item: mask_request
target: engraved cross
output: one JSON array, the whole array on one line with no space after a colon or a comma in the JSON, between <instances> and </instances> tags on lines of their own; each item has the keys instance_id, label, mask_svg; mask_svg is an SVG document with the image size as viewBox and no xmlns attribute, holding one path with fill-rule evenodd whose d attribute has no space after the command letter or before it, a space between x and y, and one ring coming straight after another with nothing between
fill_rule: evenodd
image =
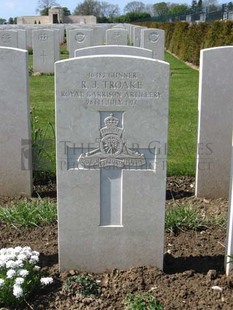
<instances>
[{"instance_id":1,"label":"engraved cross","mask_svg":"<svg viewBox=\"0 0 233 310\"><path fill-rule=\"evenodd\" d=\"M44 65L45 61L45 57L47 57L47 55L46 55L44 50L43 49L42 55L39 56L43 58L44 59L42 60Z\"/></svg>"},{"instance_id":2,"label":"engraved cross","mask_svg":"<svg viewBox=\"0 0 233 310\"><path fill-rule=\"evenodd\" d=\"M78 169L100 169L100 226L122 226L122 184L123 182L122 169L150 169L144 153L149 151L145 149L141 149L136 152L128 147L123 137L124 131L122 124L122 112L114 112L114 116L111 112L100 112L101 124L100 133L100 137L98 140L99 146L85 152L79 148L75 148L78 154L75 156ZM153 163L154 165L154 157L152 158ZM73 151L70 147L70 153Z\"/></svg>"}]
</instances>

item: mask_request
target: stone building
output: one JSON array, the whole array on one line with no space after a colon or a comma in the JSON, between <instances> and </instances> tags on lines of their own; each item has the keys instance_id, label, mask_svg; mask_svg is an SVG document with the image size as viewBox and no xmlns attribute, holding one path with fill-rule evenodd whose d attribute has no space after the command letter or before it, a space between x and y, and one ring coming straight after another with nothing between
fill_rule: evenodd
<instances>
[{"instance_id":1,"label":"stone building","mask_svg":"<svg viewBox=\"0 0 233 310\"><path fill-rule=\"evenodd\" d=\"M49 15L47 16L26 16L18 17L17 20L17 24L21 24L19 25L26 24L60 24L60 23L64 24L68 23L91 24L96 24L96 17L92 15L88 16L74 16L72 15L68 16L64 16L63 12L63 8L59 6L53 6L49 11Z\"/></svg>"}]
</instances>

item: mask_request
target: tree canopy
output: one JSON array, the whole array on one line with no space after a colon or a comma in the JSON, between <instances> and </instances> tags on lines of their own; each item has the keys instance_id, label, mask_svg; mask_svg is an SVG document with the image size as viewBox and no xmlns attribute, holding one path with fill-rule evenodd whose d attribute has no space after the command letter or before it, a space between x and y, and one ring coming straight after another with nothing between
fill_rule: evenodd
<instances>
[{"instance_id":1,"label":"tree canopy","mask_svg":"<svg viewBox=\"0 0 233 310\"><path fill-rule=\"evenodd\" d=\"M126 13L138 13L145 12L145 4L142 2L137 1L134 1L130 2L125 6L124 11Z\"/></svg>"},{"instance_id":2,"label":"tree canopy","mask_svg":"<svg viewBox=\"0 0 233 310\"><path fill-rule=\"evenodd\" d=\"M97 17L97 21L100 22L113 22L113 19L119 16L120 12L119 6L117 5L111 4L105 1L99 2L101 1L93 0L84 0L82 3L78 4L73 13L75 15L93 15Z\"/></svg>"},{"instance_id":3,"label":"tree canopy","mask_svg":"<svg viewBox=\"0 0 233 310\"><path fill-rule=\"evenodd\" d=\"M82 3L78 4L74 11L73 15L89 15L100 16L100 2L95 0L84 0Z\"/></svg>"},{"instance_id":4,"label":"tree canopy","mask_svg":"<svg viewBox=\"0 0 233 310\"><path fill-rule=\"evenodd\" d=\"M120 17L115 18L114 22L121 23L128 23L138 20L150 17L152 16L148 13L144 12L139 13L135 12L136 13L132 12L129 12L131 13L128 13L124 15L118 16Z\"/></svg>"},{"instance_id":5,"label":"tree canopy","mask_svg":"<svg viewBox=\"0 0 233 310\"><path fill-rule=\"evenodd\" d=\"M104 1L94 0L80 0L76 7L72 13L74 15L93 15L97 17L97 22L132 22L139 19L147 17L155 16L159 17L170 16L182 15L189 11L190 12L195 12L208 8L206 11L211 12L219 9L219 5L217 3L218 0L190 0L190 4L185 4L166 2L165 1L157 2L154 1L154 4L146 4L142 1L132 1L127 3L124 8L124 15L120 15L120 10L118 5L109 3L108 0ZM37 7L37 12L40 12L41 15L48 15L49 9L53 6L59 5L56 0L38 0ZM70 11L67 7L63 7L64 15L72 15ZM229 2L225 7L229 10L233 10L233 2Z\"/></svg>"},{"instance_id":6,"label":"tree canopy","mask_svg":"<svg viewBox=\"0 0 233 310\"><path fill-rule=\"evenodd\" d=\"M68 16L72 14L71 13L70 11L67 7L63 7L63 12L64 16Z\"/></svg>"},{"instance_id":7,"label":"tree canopy","mask_svg":"<svg viewBox=\"0 0 233 310\"><path fill-rule=\"evenodd\" d=\"M159 2L153 5L154 11L154 15L157 16L175 15L179 15L186 12L191 8L197 8L199 2L199 6L202 2L202 0L199 0L197 4L197 2L198 1L194 0L192 1L192 5L190 6L186 4L173 3L165 2Z\"/></svg>"},{"instance_id":8,"label":"tree canopy","mask_svg":"<svg viewBox=\"0 0 233 310\"><path fill-rule=\"evenodd\" d=\"M154 8L155 14L159 16L166 15L169 13L169 3L164 2L160 2L155 4L154 3Z\"/></svg>"},{"instance_id":9,"label":"tree canopy","mask_svg":"<svg viewBox=\"0 0 233 310\"><path fill-rule=\"evenodd\" d=\"M52 7L53 6L59 5L59 3L58 3L54 0L38 0L37 5L36 11L37 13L43 11L43 13L45 13L47 8L47 14L44 15L48 15L48 9Z\"/></svg>"},{"instance_id":10,"label":"tree canopy","mask_svg":"<svg viewBox=\"0 0 233 310\"><path fill-rule=\"evenodd\" d=\"M5 24L6 23L6 19L2 18L0 18L0 24Z\"/></svg>"}]
</instances>

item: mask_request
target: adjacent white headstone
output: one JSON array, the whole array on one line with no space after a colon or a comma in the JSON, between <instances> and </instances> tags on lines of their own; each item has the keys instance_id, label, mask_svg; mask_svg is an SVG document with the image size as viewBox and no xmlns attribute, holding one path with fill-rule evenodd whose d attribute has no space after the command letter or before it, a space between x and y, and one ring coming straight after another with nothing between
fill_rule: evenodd
<instances>
[{"instance_id":1,"label":"adjacent white headstone","mask_svg":"<svg viewBox=\"0 0 233 310\"><path fill-rule=\"evenodd\" d=\"M69 48L69 57L72 58L74 57L74 52L75 50L80 48L89 47L93 45L93 30L91 29L87 29L79 28L81 29L69 30L69 42L68 40Z\"/></svg>"},{"instance_id":2,"label":"adjacent white headstone","mask_svg":"<svg viewBox=\"0 0 233 310\"><path fill-rule=\"evenodd\" d=\"M47 30L44 29L40 30L34 30L33 33L33 72L53 73L54 71L54 63L59 60L59 39L58 32L55 30Z\"/></svg>"},{"instance_id":3,"label":"adjacent white headstone","mask_svg":"<svg viewBox=\"0 0 233 310\"><path fill-rule=\"evenodd\" d=\"M0 47L0 90L1 94L0 99L0 156L0 196L12 196L24 194L27 195L31 195L32 189L31 149L31 143L29 101L28 80L28 64L27 51L18 49Z\"/></svg>"},{"instance_id":4,"label":"adjacent white headstone","mask_svg":"<svg viewBox=\"0 0 233 310\"><path fill-rule=\"evenodd\" d=\"M105 37L107 28L103 26L98 26L96 25L93 29L93 41L95 46L101 45L105 43Z\"/></svg>"},{"instance_id":5,"label":"adjacent white headstone","mask_svg":"<svg viewBox=\"0 0 233 310\"><path fill-rule=\"evenodd\" d=\"M133 45L134 39L134 28L137 26L131 25L129 29L129 41L130 45Z\"/></svg>"},{"instance_id":6,"label":"adjacent white headstone","mask_svg":"<svg viewBox=\"0 0 233 310\"><path fill-rule=\"evenodd\" d=\"M59 41L61 45L64 41L64 37L65 31L64 33L65 27L65 25L64 24L56 25L58 24L53 24L51 29L54 30L58 30L59 32Z\"/></svg>"},{"instance_id":7,"label":"adjacent white headstone","mask_svg":"<svg viewBox=\"0 0 233 310\"><path fill-rule=\"evenodd\" d=\"M232 142L232 148L231 167L230 183L229 192L229 197L228 214L228 218L227 237L226 242L225 261L225 265L226 275L228 276L233 268L233 140Z\"/></svg>"},{"instance_id":8,"label":"adjacent white headstone","mask_svg":"<svg viewBox=\"0 0 233 310\"><path fill-rule=\"evenodd\" d=\"M103 55L107 54L116 55L128 55L144 57L152 58L152 51L148 49L141 48L129 46L121 45L103 45L101 46L96 46L87 48L79 49L75 51L75 57L78 57L92 55Z\"/></svg>"},{"instance_id":9,"label":"adjacent white headstone","mask_svg":"<svg viewBox=\"0 0 233 310\"><path fill-rule=\"evenodd\" d=\"M98 272L115 268L125 269L134 266L151 265L163 269L165 199L166 177L166 153L158 150L167 144L169 77L169 64L148 58L129 56L104 55L74 58L56 63L56 105L57 157L59 237L59 261L61 271L75 269Z\"/></svg>"},{"instance_id":10,"label":"adjacent white headstone","mask_svg":"<svg viewBox=\"0 0 233 310\"><path fill-rule=\"evenodd\" d=\"M137 47L140 47L141 43L140 44L141 34L142 29L146 29L146 27L136 26L134 26L133 29L133 45Z\"/></svg>"},{"instance_id":11,"label":"adjacent white headstone","mask_svg":"<svg viewBox=\"0 0 233 310\"><path fill-rule=\"evenodd\" d=\"M128 45L128 31L124 29L118 28L111 28L113 29L108 29L106 32L106 43L109 45Z\"/></svg>"},{"instance_id":12,"label":"adjacent white headstone","mask_svg":"<svg viewBox=\"0 0 233 310\"><path fill-rule=\"evenodd\" d=\"M152 28L148 29L142 29L141 32L141 37L140 41L141 47L143 47L152 50L153 54L153 58L161 60L164 60L164 56L165 38L165 34L164 30Z\"/></svg>"},{"instance_id":13,"label":"adjacent white headstone","mask_svg":"<svg viewBox=\"0 0 233 310\"><path fill-rule=\"evenodd\" d=\"M55 47L55 60L56 58L55 62L59 60L60 60L60 31L57 29L53 29L54 33Z\"/></svg>"},{"instance_id":14,"label":"adjacent white headstone","mask_svg":"<svg viewBox=\"0 0 233 310\"><path fill-rule=\"evenodd\" d=\"M18 35L17 31L11 30L1 30L0 33L0 46L10 47L17 48L18 46Z\"/></svg>"},{"instance_id":15,"label":"adjacent white headstone","mask_svg":"<svg viewBox=\"0 0 233 310\"><path fill-rule=\"evenodd\" d=\"M232 118L233 106L232 102L233 94L232 80L233 64L233 46L227 46L225 47L220 47L201 50L200 65L199 93L198 114L199 112L198 128L198 142L197 155L196 178L196 196L210 198L228 198L230 180L231 150L232 130L233 126Z\"/></svg>"},{"instance_id":16,"label":"adjacent white headstone","mask_svg":"<svg viewBox=\"0 0 233 310\"><path fill-rule=\"evenodd\" d=\"M33 30L37 30L36 27L28 27L24 30L26 30L26 36L27 48L32 48L32 32Z\"/></svg>"},{"instance_id":17,"label":"adjacent white headstone","mask_svg":"<svg viewBox=\"0 0 233 310\"><path fill-rule=\"evenodd\" d=\"M26 31L22 29L19 29L17 30L18 34L18 47L19 49L23 49L25 50L27 49L26 36Z\"/></svg>"}]
</instances>

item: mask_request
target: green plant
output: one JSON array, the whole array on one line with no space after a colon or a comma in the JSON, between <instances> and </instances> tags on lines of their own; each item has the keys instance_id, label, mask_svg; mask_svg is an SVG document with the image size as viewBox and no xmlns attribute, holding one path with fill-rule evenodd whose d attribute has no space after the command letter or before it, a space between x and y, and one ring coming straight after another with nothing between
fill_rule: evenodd
<instances>
[{"instance_id":1,"label":"green plant","mask_svg":"<svg viewBox=\"0 0 233 310\"><path fill-rule=\"evenodd\" d=\"M171 230L169 231L175 232L179 230L196 230L203 227L205 224L205 222L201 217L197 210L191 206L188 206L178 205L166 211L165 220L165 225L166 229Z\"/></svg>"},{"instance_id":2,"label":"green plant","mask_svg":"<svg viewBox=\"0 0 233 310\"><path fill-rule=\"evenodd\" d=\"M233 261L233 254L226 256L229 258L227 262L227 263L231 263L232 265Z\"/></svg>"},{"instance_id":3,"label":"green plant","mask_svg":"<svg viewBox=\"0 0 233 310\"><path fill-rule=\"evenodd\" d=\"M33 73L33 66L31 65L29 65L29 75L30 77Z\"/></svg>"},{"instance_id":4,"label":"green plant","mask_svg":"<svg viewBox=\"0 0 233 310\"><path fill-rule=\"evenodd\" d=\"M27 303L27 299L31 296L37 293L39 289L45 285L53 283L53 278L43 278L40 271L40 267L36 265L39 260L39 252L33 250L29 247L16 247L14 248L4 248L0 250L0 305L5 307L7 306L14 307L14 309L19 306Z\"/></svg>"},{"instance_id":5,"label":"green plant","mask_svg":"<svg viewBox=\"0 0 233 310\"><path fill-rule=\"evenodd\" d=\"M143 293L145 294L128 294L125 299L124 301L125 309L130 310L163 310L163 308L160 303L157 302L155 296L152 296L154 295L147 293Z\"/></svg>"},{"instance_id":6,"label":"green plant","mask_svg":"<svg viewBox=\"0 0 233 310\"><path fill-rule=\"evenodd\" d=\"M33 55L33 49L32 48L28 48L28 55Z\"/></svg>"},{"instance_id":7,"label":"green plant","mask_svg":"<svg viewBox=\"0 0 233 310\"><path fill-rule=\"evenodd\" d=\"M37 115L35 115L35 110L32 108L31 115L32 140L32 157L33 173L34 179L38 180L54 170L53 167L53 157L51 151L51 146L54 147L55 137L55 132L54 127L51 122L48 122L46 127L43 128L39 127L39 119ZM49 130L52 134L53 138L51 140L51 134L49 134Z\"/></svg>"},{"instance_id":8,"label":"green plant","mask_svg":"<svg viewBox=\"0 0 233 310\"><path fill-rule=\"evenodd\" d=\"M70 52L68 52L65 44L64 43L61 47L60 45L60 55L67 55L68 57L69 53Z\"/></svg>"},{"instance_id":9,"label":"green plant","mask_svg":"<svg viewBox=\"0 0 233 310\"><path fill-rule=\"evenodd\" d=\"M223 22L218 20L218 21L209 22L204 23L204 22L196 24L196 23L191 24L186 22L165 22L165 23L148 21L139 23L138 24L142 26L146 26L149 28L159 28L165 30L165 45L166 49L173 53L181 59L192 63L199 66L199 58L201 49L206 48L231 45L233 37L233 22L228 20Z\"/></svg>"},{"instance_id":10,"label":"green plant","mask_svg":"<svg viewBox=\"0 0 233 310\"><path fill-rule=\"evenodd\" d=\"M206 225L219 226L224 227L222 228L226 228L227 220L226 216L224 215L220 215L212 217L207 217L205 220Z\"/></svg>"},{"instance_id":11,"label":"green plant","mask_svg":"<svg viewBox=\"0 0 233 310\"><path fill-rule=\"evenodd\" d=\"M50 76L54 77L54 73L50 72L52 73L44 73L42 71L40 75L45 76Z\"/></svg>"},{"instance_id":12,"label":"green plant","mask_svg":"<svg viewBox=\"0 0 233 310\"><path fill-rule=\"evenodd\" d=\"M90 275L75 275L67 278L63 286L64 291L65 291L72 294L81 294L85 296L93 295L98 296L100 293L100 288L97 283L95 279Z\"/></svg>"},{"instance_id":13,"label":"green plant","mask_svg":"<svg viewBox=\"0 0 233 310\"><path fill-rule=\"evenodd\" d=\"M0 207L0 221L15 226L31 227L32 226L42 226L56 221L57 217L57 213L56 204L51 202L39 199L39 200L30 201L24 200L26 201L21 201L17 203L12 206L6 207Z\"/></svg>"}]
</instances>

